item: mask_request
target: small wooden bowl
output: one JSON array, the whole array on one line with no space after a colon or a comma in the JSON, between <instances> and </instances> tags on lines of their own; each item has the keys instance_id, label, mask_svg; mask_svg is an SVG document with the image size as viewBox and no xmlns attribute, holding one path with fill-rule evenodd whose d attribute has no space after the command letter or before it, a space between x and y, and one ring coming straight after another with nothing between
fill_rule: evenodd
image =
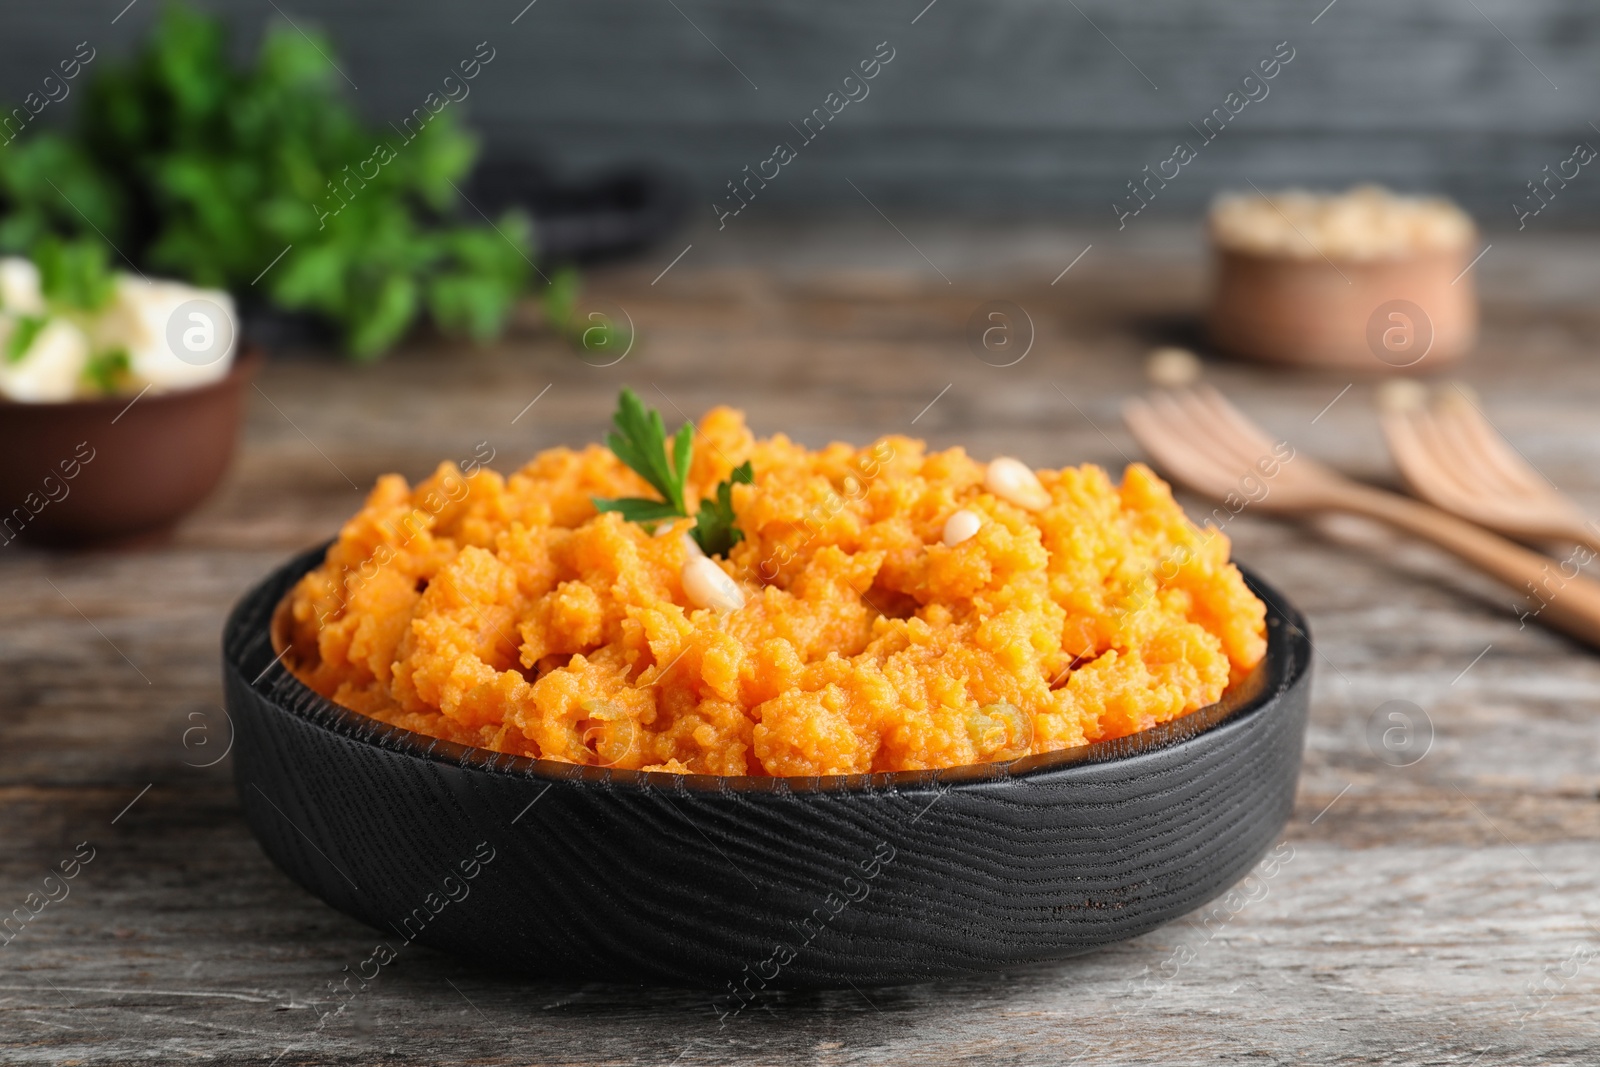
<instances>
[{"instance_id":1,"label":"small wooden bowl","mask_svg":"<svg viewBox=\"0 0 1600 1067\"><path fill-rule=\"evenodd\" d=\"M952 978L1083 953L1146 932L1211 900L1245 875L1278 839L1293 806L1310 690L1310 644L1303 621L1275 590L1246 575L1270 606L1267 658L1224 702L1133 736L1002 764L931 771L799 779L683 775L595 768L492 753L390 727L319 697L280 665L270 634L274 614L293 584L326 554L318 547L289 561L240 600L224 629L224 677L237 789L247 822L271 860L308 891L379 931L364 977L415 941L483 964L568 981L643 981L712 987L718 1012L737 1012L758 989L884 985Z\"/></svg>"},{"instance_id":2,"label":"small wooden bowl","mask_svg":"<svg viewBox=\"0 0 1600 1067\"><path fill-rule=\"evenodd\" d=\"M0 402L0 543L16 539L43 545L73 547L140 540L160 534L199 504L218 484L232 459L242 419L242 396L264 359L259 349L245 347L224 379L199 387L145 395L52 403Z\"/></svg>"},{"instance_id":3,"label":"small wooden bowl","mask_svg":"<svg viewBox=\"0 0 1600 1067\"><path fill-rule=\"evenodd\" d=\"M1362 261L1291 258L1213 247L1214 275L1208 325L1212 343L1227 353L1261 362L1344 368L1378 373L1427 372L1460 359L1476 341L1478 314L1471 273L1463 274L1471 259L1466 249Z\"/></svg>"}]
</instances>

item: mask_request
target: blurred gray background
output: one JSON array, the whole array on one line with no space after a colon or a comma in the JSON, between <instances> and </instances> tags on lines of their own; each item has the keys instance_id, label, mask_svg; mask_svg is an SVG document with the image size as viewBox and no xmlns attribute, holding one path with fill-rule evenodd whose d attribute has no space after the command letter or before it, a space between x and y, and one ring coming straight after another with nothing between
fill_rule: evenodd
<instances>
[{"instance_id":1,"label":"blurred gray background","mask_svg":"<svg viewBox=\"0 0 1600 1067\"><path fill-rule=\"evenodd\" d=\"M265 23L284 20L331 35L353 99L374 121L398 121L484 40L497 57L473 84L466 115L492 154L536 156L569 173L620 162L656 162L685 176L694 192L694 221L713 221L712 200L783 140L801 147L793 128L884 40L896 51L863 100L849 105L760 195L766 212L863 210L859 190L881 208L991 216L1054 215L1115 223L1112 205L1142 168L1168 157L1177 139L1200 144L1192 129L1280 42L1288 41L1296 57L1156 199L1147 215L1191 215L1221 188L1296 184L1335 188L1363 179L1454 194L1491 229L1517 225L1513 204L1580 142L1600 143L1600 7L1574 0L1297 0L1231 2L1067 0L689 0L382 0L245 0L198 5L229 17L242 53L252 52ZM128 49L160 12L160 0L8 4L0 18L0 97L11 107L83 39L109 58ZM1587 167L1527 227L1555 230L1600 218L1600 176ZM52 124L65 119L70 100L43 117Z\"/></svg>"}]
</instances>

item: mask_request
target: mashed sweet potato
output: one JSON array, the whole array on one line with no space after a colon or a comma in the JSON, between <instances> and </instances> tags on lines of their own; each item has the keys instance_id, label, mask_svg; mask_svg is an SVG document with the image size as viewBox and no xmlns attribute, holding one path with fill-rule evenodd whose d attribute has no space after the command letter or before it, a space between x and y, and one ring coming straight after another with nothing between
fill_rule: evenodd
<instances>
[{"instance_id":1,"label":"mashed sweet potato","mask_svg":"<svg viewBox=\"0 0 1600 1067\"><path fill-rule=\"evenodd\" d=\"M447 464L414 489L396 474L381 477L362 510L290 595L293 670L312 688L343 705L402 728L483 748L576 763L724 775L814 775L940 767L1006 759L1133 733L1213 703L1264 656L1264 608L1229 561L1228 539L1192 525L1151 470L1134 463L1118 487L1096 466L1037 472L1051 504L1031 513L983 490L985 467L958 448L929 454L921 441L889 436L862 450L838 443L813 452L781 436L755 441L737 412L719 407L703 418L690 476L691 500L707 495L737 462L752 460L755 484L734 486L733 504L744 538L719 565L744 588L745 607L724 613L690 606L679 579L690 552L682 519L664 537L594 507L591 497L651 496L647 485L604 447L544 451L511 476ZM951 548L941 540L943 523L960 508L982 518L978 532Z\"/></svg>"}]
</instances>

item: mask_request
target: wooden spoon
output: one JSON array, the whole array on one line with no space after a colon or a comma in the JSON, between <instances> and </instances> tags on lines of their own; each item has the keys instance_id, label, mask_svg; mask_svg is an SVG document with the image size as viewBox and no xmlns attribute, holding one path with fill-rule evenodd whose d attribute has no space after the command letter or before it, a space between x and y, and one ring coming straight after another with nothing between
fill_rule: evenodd
<instances>
[{"instance_id":1,"label":"wooden spoon","mask_svg":"<svg viewBox=\"0 0 1600 1067\"><path fill-rule=\"evenodd\" d=\"M1208 497L1246 500L1249 507L1280 514L1350 513L1382 521L1446 549L1521 594L1533 595L1536 603L1521 617L1538 621L1600 649L1600 584L1577 573L1568 578L1550 559L1427 504L1358 483L1280 443L1276 443L1214 390L1204 386L1131 400L1123 413L1135 438L1171 476Z\"/></svg>"}]
</instances>

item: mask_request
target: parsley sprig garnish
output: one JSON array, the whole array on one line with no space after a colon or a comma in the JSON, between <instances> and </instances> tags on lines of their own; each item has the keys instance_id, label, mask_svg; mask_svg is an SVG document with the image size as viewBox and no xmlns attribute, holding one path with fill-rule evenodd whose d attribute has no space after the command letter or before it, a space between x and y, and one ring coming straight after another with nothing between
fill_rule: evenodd
<instances>
[{"instance_id":1,"label":"parsley sprig garnish","mask_svg":"<svg viewBox=\"0 0 1600 1067\"><path fill-rule=\"evenodd\" d=\"M667 450L664 423L658 411L645 408L637 395L625 387L620 394L618 408L613 417L615 430L608 434L607 444L622 462L644 478L664 499L660 501L643 498L597 499L594 504L603 511L618 511L630 522L652 522L667 518L687 516L685 485L692 458L693 427L686 422L674 436L671 456Z\"/></svg>"},{"instance_id":2,"label":"parsley sprig garnish","mask_svg":"<svg viewBox=\"0 0 1600 1067\"><path fill-rule=\"evenodd\" d=\"M686 422L673 437L670 453L664 424L659 412L645 407L633 390L623 387L613 421L615 429L607 436L607 443L615 455L661 495L661 500L637 497L611 499L593 498L593 502L600 511L616 511L627 521L649 523L690 516L686 496L686 484L692 458L694 426ZM751 465L747 460L718 485L714 496L700 502L691 534L707 555L724 555L744 537L736 526L731 497L733 483L751 484L754 480Z\"/></svg>"},{"instance_id":3,"label":"parsley sprig garnish","mask_svg":"<svg viewBox=\"0 0 1600 1067\"><path fill-rule=\"evenodd\" d=\"M5 357L7 363L16 363L21 361L49 321L46 315L22 315L17 317L14 327L6 342Z\"/></svg>"},{"instance_id":4,"label":"parsley sprig garnish","mask_svg":"<svg viewBox=\"0 0 1600 1067\"><path fill-rule=\"evenodd\" d=\"M735 517L731 500L733 483L753 484L753 472L751 464L748 460L732 471L729 478L718 484L715 497L701 501L696 523L692 533L697 542L708 555L724 555L743 538L743 533L734 525Z\"/></svg>"}]
</instances>

